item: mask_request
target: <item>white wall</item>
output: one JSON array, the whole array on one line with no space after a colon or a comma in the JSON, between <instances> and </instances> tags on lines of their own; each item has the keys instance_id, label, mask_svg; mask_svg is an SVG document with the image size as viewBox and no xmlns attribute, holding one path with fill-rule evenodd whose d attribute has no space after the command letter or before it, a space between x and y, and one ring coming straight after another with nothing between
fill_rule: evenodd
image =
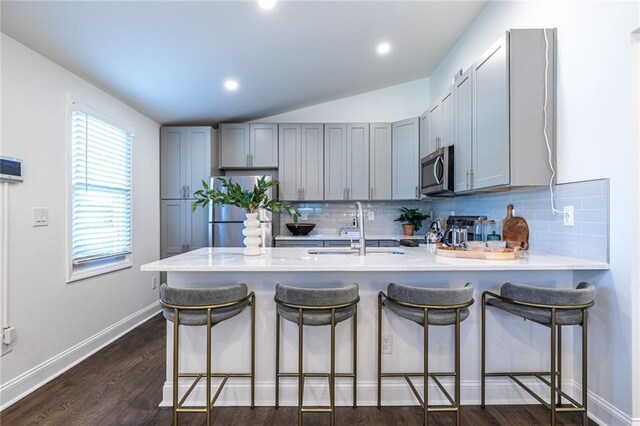
<instances>
[{"instance_id":1,"label":"white wall","mask_svg":"<svg viewBox=\"0 0 640 426\"><path fill-rule=\"evenodd\" d=\"M10 191L9 256L9 306L10 324L16 328L17 338L12 352L0 359L3 406L41 379L64 368L91 345L80 348L74 346L114 325L101 338L113 337L130 325L124 319L134 321L140 317L129 317L158 300L157 290L151 290L151 274L139 272L140 264L159 259L159 125L111 96L10 38L2 34L2 153L23 159L24 183L12 186ZM133 198L134 264L131 268L68 284L66 278L67 182L67 96L69 92L131 127L135 133L133 144ZM49 208L49 227L32 228L32 208L36 206ZM45 363L43 371L33 369ZM64 356L51 360L64 352Z\"/></svg>"},{"instance_id":2,"label":"white wall","mask_svg":"<svg viewBox=\"0 0 640 426\"><path fill-rule=\"evenodd\" d=\"M632 135L631 34L640 24L638 2L490 2L452 49L430 77L430 92L434 98L448 86L454 73L461 68L465 69L508 28L556 27L558 31L557 104L558 182L566 182L609 177L611 196L611 271L605 274L585 277L596 281L598 292L596 307L592 310L589 349L590 377L589 390L630 417L640 418L640 404L632 404L631 368L640 369L640 365L632 363L632 308L639 303L632 303L633 264L639 261L637 249L625 225L638 220L638 199L632 195L638 192L638 181L634 178L638 163ZM640 385L637 372L633 391L637 402Z\"/></svg>"},{"instance_id":3,"label":"white wall","mask_svg":"<svg viewBox=\"0 0 640 426\"><path fill-rule=\"evenodd\" d=\"M417 80L320 104L256 120L254 122L290 123L321 122L392 122L421 115L427 107L429 98L429 78Z\"/></svg>"}]
</instances>

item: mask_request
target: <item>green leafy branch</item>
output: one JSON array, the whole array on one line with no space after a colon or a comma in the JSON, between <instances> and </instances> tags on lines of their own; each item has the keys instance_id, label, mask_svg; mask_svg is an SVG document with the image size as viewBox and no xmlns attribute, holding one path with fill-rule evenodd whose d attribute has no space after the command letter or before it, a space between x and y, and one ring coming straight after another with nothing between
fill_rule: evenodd
<instances>
[{"instance_id":1,"label":"green leafy branch","mask_svg":"<svg viewBox=\"0 0 640 426\"><path fill-rule=\"evenodd\" d=\"M210 204L217 205L230 205L238 207L244 210L248 213L255 213L262 209L275 213L285 212L291 216L294 222L298 223L299 214L289 203L269 198L267 194L268 190L280 184L277 180L267 180L265 176L261 176L251 190L244 189L237 183L233 183L231 179L218 178L222 184L222 190L212 189L203 179L202 184L203 188L194 192L194 196L195 200L192 204L192 211L195 212L198 207L205 207Z\"/></svg>"},{"instance_id":2,"label":"green leafy branch","mask_svg":"<svg viewBox=\"0 0 640 426\"><path fill-rule=\"evenodd\" d=\"M424 214L417 209L411 208L403 207L399 210L401 211L401 215L393 221L404 223L402 224L414 225L416 232L420 230L422 226L423 221L429 217Z\"/></svg>"}]
</instances>

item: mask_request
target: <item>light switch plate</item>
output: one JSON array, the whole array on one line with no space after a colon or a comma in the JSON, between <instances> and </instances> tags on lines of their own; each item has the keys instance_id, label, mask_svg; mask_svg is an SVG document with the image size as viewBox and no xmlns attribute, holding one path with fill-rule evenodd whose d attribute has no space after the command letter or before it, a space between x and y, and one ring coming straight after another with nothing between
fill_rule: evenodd
<instances>
[{"instance_id":1,"label":"light switch plate","mask_svg":"<svg viewBox=\"0 0 640 426\"><path fill-rule=\"evenodd\" d=\"M367 212L367 218L370 222L371 221L375 220L375 213L374 211L371 211Z\"/></svg>"},{"instance_id":2,"label":"light switch plate","mask_svg":"<svg viewBox=\"0 0 640 426\"><path fill-rule=\"evenodd\" d=\"M48 207L33 207L33 227L41 227L48 226Z\"/></svg>"}]
</instances>

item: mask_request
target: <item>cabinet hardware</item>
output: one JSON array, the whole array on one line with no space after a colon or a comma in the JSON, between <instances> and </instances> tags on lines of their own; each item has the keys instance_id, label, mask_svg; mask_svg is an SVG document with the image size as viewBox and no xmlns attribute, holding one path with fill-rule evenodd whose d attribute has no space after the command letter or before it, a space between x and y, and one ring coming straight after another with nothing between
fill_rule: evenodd
<instances>
[{"instance_id":1,"label":"cabinet hardware","mask_svg":"<svg viewBox=\"0 0 640 426\"><path fill-rule=\"evenodd\" d=\"M419 193L419 188L417 185L415 188L415 195L416 199L419 199L420 198Z\"/></svg>"},{"instance_id":2,"label":"cabinet hardware","mask_svg":"<svg viewBox=\"0 0 640 426\"><path fill-rule=\"evenodd\" d=\"M188 184L185 188L185 198L190 198L190 187Z\"/></svg>"},{"instance_id":3,"label":"cabinet hardware","mask_svg":"<svg viewBox=\"0 0 640 426\"><path fill-rule=\"evenodd\" d=\"M466 188L469 188L470 186L470 172L468 169L466 172Z\"/></svg>"},{"instance_id":4,"label":"cabinet hardware","mask_svg":"<svg viewBox=\"0 0 640 426\"><path fill-rule=\"evenodd\" d=\"M473 189L475 185L475 171L471 170L469 173L470 177L470 188L472 188Z\"/></svg>"},{"instance_id":5,"label":"cabinet hardware","mask_svg":"<svg viewBox=\"0 0 640 426\"><path fill-rule=\"evenodd\" d=\"M251 154L249 154L249 166L252 167L253 167L253 155Z\"/></svg>"},{"instance_id":6,"label":"cabinet hardware","mask_svg":"<svg viewBox=\"0 0 640 426\"><path fill-rule=\"evenodd\" d=\"M347 200L351 199L350 194L350 188L347 188Z\"/></svg>"},{"instance_id":7,"label":"cabinet hardware","mask_svg":"<svg viewBox=\"0 0 640 426\"><path fill-rule=\"evenodd\" d=\"M301 199L304 200L305 200L305 189L303 188L301 188Z\"/></svg>"},{"instance_id":8,"label":"cabinet hardware","mask_svg":"<svg viewBox=\"0 0 640 426\"><path fill-rule=\"evenodd\" d=\"M246 164L248 168L250 165L249 154L247 154L246 157Z\"/></svg>"},{"instance_id":9,"label":"cabinet hardware","mask_svg":"<svg viewBox=\"0 0 640 426\"><path fill-rule=\"evenodd\" d=\"M370 199L373 199L374 197L374 190L372 186L370 189Z\"/></svg>"}]
</instances>

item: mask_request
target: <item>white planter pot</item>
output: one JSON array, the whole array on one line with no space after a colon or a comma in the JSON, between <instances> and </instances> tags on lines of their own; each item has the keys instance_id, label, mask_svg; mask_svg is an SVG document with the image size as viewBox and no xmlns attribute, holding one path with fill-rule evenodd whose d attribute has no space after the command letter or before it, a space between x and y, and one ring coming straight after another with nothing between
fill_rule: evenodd
<instances>
[{"instance_id":1,"label":"white planter pot","mask_svg":"<svg viewBox=\"0 0 640 426\"><path fill-rule=\"evenodd\" d=\"M262 252L260 246L261 242L261 235L260 222L258 219L258 213L247 213L244 223L245 228L243 229L242 233L245 237L243 241L245 245L244 255L251 256L260 255Z\"/></svg>"}]
</instances>

